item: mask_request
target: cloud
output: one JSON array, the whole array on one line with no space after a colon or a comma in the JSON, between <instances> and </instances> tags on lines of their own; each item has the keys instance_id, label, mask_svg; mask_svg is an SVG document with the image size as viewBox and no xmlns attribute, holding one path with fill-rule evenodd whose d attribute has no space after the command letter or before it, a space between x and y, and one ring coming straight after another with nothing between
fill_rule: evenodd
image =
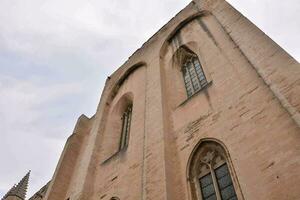
<instances>
[{"instance_id":1,"label":"cloud","mask_svg":"<svg viewBox=\"0 0 300 200\"><path fill-rule=\"evenodd\" d=\"M133 0L122 1L118 0L101 1L91 0L42 0L0 0L0 7L0 126L1 132L0 159L6 165L1 165L0 174L0 197L30 169L32 170L31 182L29 188L29 197L51 178L66 139L71 134L77 119L81 113L91 116L95 112L106 77L127 60L127 58L190 1L164 0L141 1ZM243 1L229 0L236 7L290 53L299 60L300 56L299 48L299 5L298 0L275 1L267 0L260 1L256 0Z\"/></svg>"},{"instance_id":2,"label":"cloud","mask_svg":"<svg viewBox=\"0 0 300 200\"><path fill-rule=\"evenodd\" d=\"M94 114L106 77L122 64L139 47L174 15L186 5L188 1L178 2L174 0L145 2L130 0L125 2L114 0L109 1L57 0L29 0L25 2L21 0L2 0L0 4L0 93L1 145L0 154L1 160L5 161L5 165L1 165L0 196L4 195L11 186L22 178L28 169L32 170L29 189L29 197L51 178L66 139L71 134L76 121L80 114L84 113L90 116ZM149 9L142 9L145 5Z\"/></svg>"},{"instance_id":3,"label":"cloud","mask_svg":"<svg viewBox=\"0 0 300 200\"><path fill-rule=\"evenodd\" d=\"M23 176L27 170L33 169L33 176L42 175L33 180L33 186L37 189L34 183L38 183L38 187L50 178L48 173L41 173L43 169L54 169L59 155L65 140L75 122L75 117L71 118L69 105L65 104L67 99L78 98L78 95L82 94L82 88L80 83L57 84L51 85L44 85L34 81L29 81L19 80L9 77L0 76L0 105L1 135L1 148L0 155L1 159L5 165L1 165L1 178L0 187L2 191L7 190ZM69 119L63 117L67 112Z\"/></svg>"},{"instance_id":4,"label":"cloud","mask_svg":"<svg viewBox=\"0 0 300 200\"><path fill-rule=\"evenodd\" d=\"M300 61L300 38L299 34L300 30L300 5L298 0L289 0L283 1L275 0L250 0L246 1L232 0L228 0L229 4L230 3L241 12L263 31L297 60Z\"/></svg>"}]
</instances>

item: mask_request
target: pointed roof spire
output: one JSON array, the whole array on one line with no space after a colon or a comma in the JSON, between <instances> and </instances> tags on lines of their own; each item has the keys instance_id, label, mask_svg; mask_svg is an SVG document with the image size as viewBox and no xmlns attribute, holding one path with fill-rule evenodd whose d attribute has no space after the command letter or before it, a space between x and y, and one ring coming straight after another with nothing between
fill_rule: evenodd
<instances>
[{"instance_id":1,"label":"pointed roof spire","mask_svg":"<svg viewBox=\"0 0 300 200\"><path fill-rule=\"evenodd\" d=\"M30 172L31 172L29 169L29 171L21 180L18 184L14 185L2 199L3 200L4 200L9 196L14 196L18 197L23 200L25 200L25 198L27 190L29 180Z\"/></svg>"}]
</instances>

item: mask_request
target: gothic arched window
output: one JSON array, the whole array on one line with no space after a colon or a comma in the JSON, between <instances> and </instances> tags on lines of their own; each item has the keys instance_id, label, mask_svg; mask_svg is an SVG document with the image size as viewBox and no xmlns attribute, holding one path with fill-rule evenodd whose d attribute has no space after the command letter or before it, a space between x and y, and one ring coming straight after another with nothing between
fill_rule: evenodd
<instances>
[{"instance_id":1,"label":"gothic arched window","mask_svg":"<svg viewBox=\"0 0 300 200\"><path fill-rule=\"evenodd\" d=\"M204 72L198 58L195 54L191 54L190 52L190 55L185 58L183 63L182 65L182 69L184 81L188 97L192 96L194 94L199 91L204 87L207 85L207 80L205 76Z\"/></svg>"},{"instance_id":2,"label":"gothic arched window","mask_svg":"<svg viewBox=\"0 0 300 200\"><path fill-rule=\"evenodd\" d=\"M128 105L123 114L121 120L122 118L122 125L120 141L119 150L121 150L127 146L128 146L129 138L130 128L132 113L132 104Z\"/></svg>"},{"instance_id":3,"label":"gothic arched window","mask_svg":"<svg viewBox=\"0 0 300 200\"><path fill-rule=\"evenodd\" d=\"M208 141L210 142L205 142L200 145L193 156L191 161L189 178L191 182L192 186L192 192L193 200L238 200L237 196L233 181L233 180L225 152L222 146L215 142Z\"/></svg>"}]
</instances>

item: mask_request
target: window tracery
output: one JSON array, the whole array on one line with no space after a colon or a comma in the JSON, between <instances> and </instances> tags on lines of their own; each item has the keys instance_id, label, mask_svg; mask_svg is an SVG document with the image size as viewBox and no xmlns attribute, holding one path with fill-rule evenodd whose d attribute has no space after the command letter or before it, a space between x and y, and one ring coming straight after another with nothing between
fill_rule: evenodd
<instances>
[{"instance_id":1,"label":"window tracery","mask_svg":"<svg viewBox=\"0 0 300 200\"><path fill-rule=\"evenodd\" d=\"M237 200L237 195L234 186L231 174L229 169L227 160L224 149L217 143L213 142L204 142L199 148L193 157L191 164L190 175L191 180L193 187L194 195L194 199L201 200Z\"/></svg>"},{"instance_id":2,"label":"window tracery","mask_svg":"<svg viewBox=\"0 0 300 200\"><path fill-rule=\"evenodd\" d=\"M186 47L182 45L178 50L175 55L175 59L176 59L181 69L186 90L187 96L190 97L194 94L201 90L203 88L208 84L208 82L201 64L197 55Z\"/></svg>"}]
</instances>

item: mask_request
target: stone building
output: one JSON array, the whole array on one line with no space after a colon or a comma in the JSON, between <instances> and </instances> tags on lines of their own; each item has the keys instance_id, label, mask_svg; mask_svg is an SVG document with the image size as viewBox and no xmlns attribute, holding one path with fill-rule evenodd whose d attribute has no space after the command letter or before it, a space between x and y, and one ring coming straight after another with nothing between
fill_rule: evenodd
<instances>
[{"instance_id":1,"label":"stone building","mask_svg":"<svg viewBox=\"0 0 300 200\"><path fill-rule=\"evenodd\" d=\"M300 64L296 61L259 29L224 0L194 0L158 31L118 69L107 80L95 115L90 118L83 115L79 118L73 133L68 139L52 179L32 200L214 200L296 200L300 199Z\"/></svg>"},{"instance_id":2,"label":"stone building","mask_svg":"<svg viewBox=\"0 0 300 200\"><path fill-rule=\"evenodd\" d=\"M14 185L4 196L1 200L24 200L25 198L28 185L29 178L30 174L30 170L21 180L19 183Z\"/></svg>"}]
</instances>

